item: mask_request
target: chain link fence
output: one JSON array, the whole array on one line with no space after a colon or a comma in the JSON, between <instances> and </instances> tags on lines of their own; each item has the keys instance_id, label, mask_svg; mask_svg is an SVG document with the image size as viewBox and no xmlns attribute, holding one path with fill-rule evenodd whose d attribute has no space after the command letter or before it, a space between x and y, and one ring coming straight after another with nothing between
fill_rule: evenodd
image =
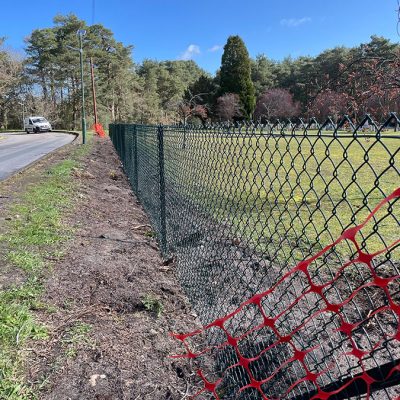
<instances>
[{"instance_id":1,"label":"chain link fence","mask_svg":"<svg viewBox=\"0 0 400 400\"><path fill-rule=\"evenodd\" d=\"M215 361L215 368L220 377L214 386L204 378L205 386L214 397L224 399L271 399L352 398L393 399L400 395L399 384L400 249L398 243L400 214L396 196L384 201L399 185L400 134L395 131L400 121L394 112L383 124L376 124L369 115L357 124L347 117L336 123L329 119L322 124L315 120L278 121L259 124L192 126L153 126L118 124L110 125L110 135L133 189L149 216L164 256L175 258L177 275L205 329L199 333ZM358 225L357 237L344 239L341 234ZM302 261L311 259L306 271L296 268ZM196 334L178 338L189 349L188 341ZM362 254L374 255L368 263L362 262ZM368 372L373 382L356 378ZM378 279L384 279L385 284L377 285ZM331 397L317 397L329 392Z\"/></svg>"}]
</instances>

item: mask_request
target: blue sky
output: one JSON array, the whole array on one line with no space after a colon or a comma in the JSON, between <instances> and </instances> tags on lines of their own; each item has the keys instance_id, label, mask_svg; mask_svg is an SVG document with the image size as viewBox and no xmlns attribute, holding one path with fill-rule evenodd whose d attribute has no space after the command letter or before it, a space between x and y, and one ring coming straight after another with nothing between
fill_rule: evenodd
<instances>
[{"instance_id":1,"label":"blue sky","mask_svg":"<svg viewBox=\"0 0 400 400\"><path fill-rule=\"evenodd\" d=\"M193 59L203 68L213 73L219 67L223 48L228 35L239 34L244 40L252 57L262 53L273 59L280 60L286 56L315 55L326 49L341 45L352 46L368 41L370 36L374 34L386 37L395 42L400 41L396 30L397 18L396 11L398 0L228 0L95 0L94 22L101 23L114 32L117 40L134 45L133 59L138 63L146 58L161 60ZM91 24L93 15L92 8L92 0L1 0L1 13L0 36L7 36L7 45L21 51L24 47L24 38L28 36L33 29L52 26L52 18L58 13L74 13Z\"/></svg>"}]
</instances>

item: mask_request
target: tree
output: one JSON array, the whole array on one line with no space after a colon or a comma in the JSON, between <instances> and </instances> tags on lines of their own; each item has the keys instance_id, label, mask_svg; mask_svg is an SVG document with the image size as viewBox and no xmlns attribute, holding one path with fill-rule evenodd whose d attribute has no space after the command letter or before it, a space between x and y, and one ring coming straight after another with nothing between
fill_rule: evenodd
<instances>
[{"instance_id":1,"label":"tree","mask_svg":"<svg viewBox=\"0 0 400 400\"><path fill-rule=\"evenodd\" d=\"M79 53L71 48L78 48L77 29L85 29L87 33L83 45L85 61L90 57L94 58L96 70L96 81L98 101L98 109L101 121L106 124L110 122L137 116L136 106L141 96L141 82L134 70L134 65L132 59L132 46L125 46L121 43L116 41L111 31L99 24L89 26L73 14L65 16L57 15L54 19L54 27L34 30L31 35L26 41L27 47L26 71L32 86L36 88L35 93L36 102L30 110L42 109L55 126L73 128L78 127L81 112L80 101ZM84 73L86 90L90 89L90 82L89 73ZM86 107L91 111L91 96L87 96Z\"/></svg>"},{"instance_id":2,"label":"tree","mask_svg":"<svg viewBox=\"0 0 400 400\"><path fill-rule=\"evenodd\" d=\"M299 103L293 101L293 95L286 89L276 88L265 91L258 99L255 112L255 118L264 118L268 119L273 118L288 118L296 116L299 114L300 108Z\"/></svg>"},{"instance_id":3,"label":"tree","mask_svg":"<svg viewBox=\"0 0 400 400\"><path fill-rule=\"evenodd\" d=\"M265 91L272 88L276 86L276 67L275 63L264 55L260 54L261 55L257 55L255 60L251 60L251 77L255 88L256 98Z\"/></svg>"},{"instance_id":4,"label":"tree","mask_svg":"<svg viewBox=\"0 0 400 400\"><path fill-rule=\"evenodd\" d=\"M314 116L321 121L325 121L328 117L332 117L335 122L347 112L348 101L348 97L346 93L339 93L328 89L318 94L314 101L310 110L313 116Z\"/></svg>"},{"instance_id":5,"label":"tree","mask_svg":"<svg viewBox=\"0 0 400 400\"><path fill-rule=\"evenodd\" d=\"M238 95L239 97L243 112L245 118L251 118L256 103L254 86L251 77L251 66L248 52L242 39L238 36L230 36L227 41L222 58L220 73L220 90L221 94L233 93Z\"/></svg>"},{"instance_id":6,"label":"tree","mask_svg":"<svg viewBox=\"0 0 400 400\"><path fill-rule=\"evenodd\" d=\"M338 47L326 50L315 57L301 57L294 59L287 57L281 62L274 63L273 72L274 83L271 87L287 89L293 94L294 100L300 102L302 110L308 114L310 109L315 103L317 97L322 93L329 91L344 94L348 101L348 112L356 118L368 112L375 113L378 119L385 114L385 110L398 111L398 106L396 90L388 81L395 82L393 75L397 69L393 67L399 46L382 37L372 36L369 42L352 48ZM257 90L259 90L261 80L258 69L257 60L252 62L253 76Z\"/></svg>"},{"instance_id":7,"label":"tree","mask_svg":"<svg viewBox=\"0 0 400 400\"><path fill-rule=\"evenodd\" d=\"M19 75L21 72L21 61L17 59L18 58L8 51L2 49L1 47L5 40L0 38L0 97L5 97L9 92L11 88L13 88L19 79Z\"/></svg>"},{"instance_id":8,"label":"tree","mask_svg":"<svg viewBox=\"0 0 400 400\"><path fill-rule=\"evenodd\" d=\"M207 111L207 115L212 115L215 109L216 105L216 97L218 90L218 85L216 84L216 80L207 75L201 75L196 81L191 84L185 92L184 98L188 101L194 96L196 96L195 100L196 104L204 106Z\"/></svg>"},{"instance_id":9,"label":"tree","mask_svg":"<svg viewBox=\"0 0 400 400\"><path fill-rule=\"evenodd\" d=\"M23 81L23 65L21 60L13 53L2 48L4 42L4 38L0 38L0 126L8 127L10 119L14 119L17 125L21 126L21 119L19 111L20 107L17 103ZM14 114L10 116L10 114L14 110ZM15 113L16 108L18 109L18 113Z\"/></svg>"},{"instance_id":10,"label":"tree","mask_svg":"<svg viewBox=\"0 0 400 400\"><path fill-rule=\"evenodd\" d=\"M185 99L178 103L177 108L177 113L183 124L186 125L189 119L195 117L199 118L204 124L207 118L207 108L203 105L196 104L196 96L194 96L189 100L185 100Z\"/></svg>"},{"instance_id":11,"label":"tree","mask_svg":"<svg viewBox=\"0 0 400 400\"><path fill-rule=\"evenodd\" d=\"M146 60L137 68L138 76L143 80L144 89L143 98L146 104L147 115L144 119L145 122L151 122L155 123L163 121L169 123L175 120L177 116L178 105L182 103L185 98L185 93L189 86L206 73L201 69L192 61L171 61L159 62L151 60Z\"/></svg>"},{"instance_id":12,"label":"tree","mask_svg":"<svg viewBox=\"0 0 400 400\"><path fill-rule=\"evenodd\" d=\"M348 62L340 67L341 71L338 83L339 90L347 94L350 106L350 112L356 119L366 113L372 113L376 118L380 119L385 117L389 111L397 111L398 107L399 91L400 87L396 81L396 75L398 79L398 66L399 46L393 44L388 40L380 37L372 36L370 42L351 49L349 52Z\"/></svg>"},{"instance_id":13,"label":"tree","mask_svg":"<svg viewBox=\"0 0 400 400\"><path fill-rule=\"evenodd\" d=\"M235 118L242 116L242 113L240 103L240 97L236 94L231 93L227 93L217 99L217 114L222 120L227 121L231 121Z\"/></svg>"}]
</instances>

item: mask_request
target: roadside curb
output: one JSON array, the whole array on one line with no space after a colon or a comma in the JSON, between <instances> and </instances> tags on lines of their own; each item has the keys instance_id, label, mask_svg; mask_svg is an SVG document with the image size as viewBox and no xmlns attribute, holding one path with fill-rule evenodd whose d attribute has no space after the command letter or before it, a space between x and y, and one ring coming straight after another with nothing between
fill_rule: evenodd
<instances>
[{"instance_id":1,"label":"roadside curb","mask_svg":"<svg viewBox=\"0 0 400 400\"><path fill-rule=\"evenodd\" d=\"M66 134L75 135L75 138L73 142L72 143L79 137L81 136L81 133L75 131L59 130L53 130L52 132L58 133L62 133Z\"/></svg>"}]
</instances>

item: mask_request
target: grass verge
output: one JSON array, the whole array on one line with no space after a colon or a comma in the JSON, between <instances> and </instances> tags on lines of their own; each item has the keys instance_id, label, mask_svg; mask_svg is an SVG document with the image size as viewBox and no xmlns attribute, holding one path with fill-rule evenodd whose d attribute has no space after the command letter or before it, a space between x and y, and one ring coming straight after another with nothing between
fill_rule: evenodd
<instances>
[{"instance_id":1,"label":"grass verge","mask_svg":"<svg viewBox=\"0 0 400 400\"><path fill-rule=\"evenodd\" d=\"M10 285L0 291L0 399L19 400L35 399L35 393L24 380L23 372L26 354L26 342L39 340L47 337L46 327L42 326L35 321L33 311L47 308L40 300L44 275L51 266L50 261L60 258L65 244L72 232L70 228L65 225L63 220L67 211L71 209L74 203L74 195L77 184L72 178L72 173L75 168L79 168L80 161L90 150L91 144L86 146L80 146L74 149L68 159L60 162L41 173L39 183L30 186L17 202L10 207L8 211L9 220L0 239L0 244L5 250L7 264L14 270L20 270L24 277L22 284Z\"/></svg>"}]
</instances>

